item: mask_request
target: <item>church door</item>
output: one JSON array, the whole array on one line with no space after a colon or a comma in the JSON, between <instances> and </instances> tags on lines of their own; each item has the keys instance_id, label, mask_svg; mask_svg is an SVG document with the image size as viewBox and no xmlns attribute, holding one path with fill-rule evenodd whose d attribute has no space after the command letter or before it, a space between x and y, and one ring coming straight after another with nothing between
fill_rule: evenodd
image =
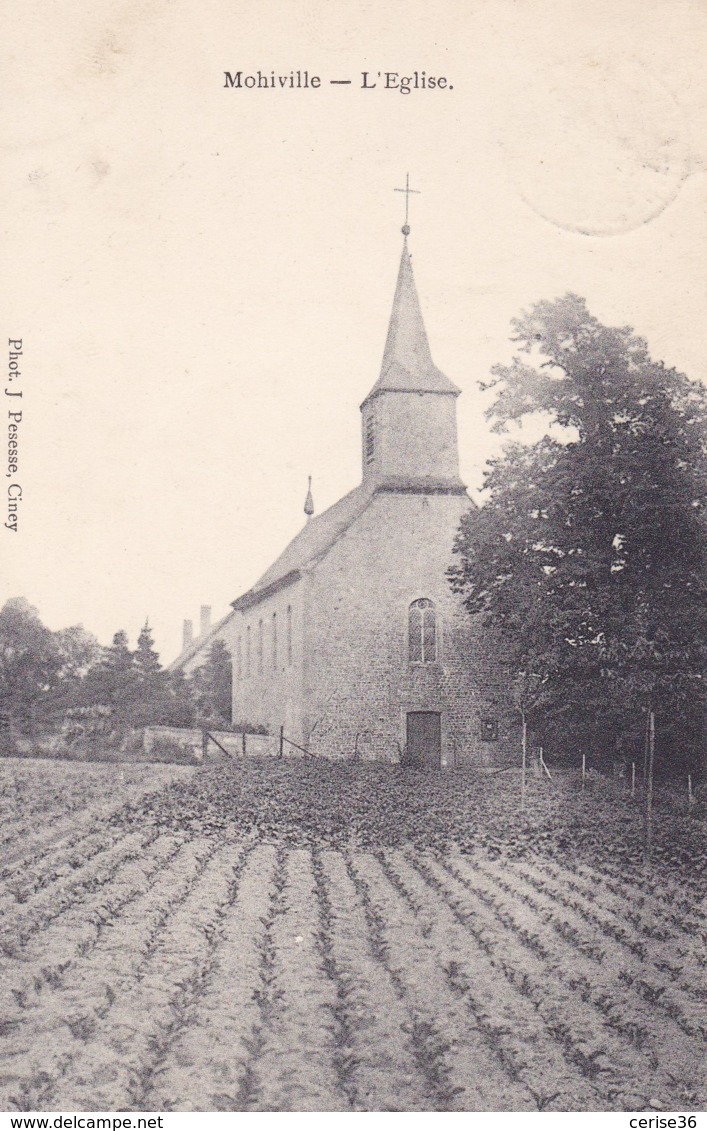
<instances>
[{"instance_id":1,"label":"church door","mask_svg":"<svg viewBox=\"0 0 707 1131\"><path fill-rule=\"evenodd\" d=\"M407 717L407 757L412 763L437 768L441 766L441 714L437 712L408 712Z\"/></svg>"}]
</instances>

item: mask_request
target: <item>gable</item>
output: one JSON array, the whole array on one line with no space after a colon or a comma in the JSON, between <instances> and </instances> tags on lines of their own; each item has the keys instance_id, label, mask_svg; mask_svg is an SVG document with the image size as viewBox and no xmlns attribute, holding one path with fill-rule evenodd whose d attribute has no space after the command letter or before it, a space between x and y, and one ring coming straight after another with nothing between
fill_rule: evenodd
<instances>
[{"instance_id":1,"label":"gable","mask_svg":"<svg viewBox=\"0 0 707 1131\"><path fill-rule=\"evenodd\" d=\"M367 507L371 500L372 492L361 485L319 515L311 518L271 566L259 579L252 588L232 603L234 609L246 608L258 602L284 586L294 582L300 577L300 571L310 567L324 554Z\"/></svg>"}]
</instances>

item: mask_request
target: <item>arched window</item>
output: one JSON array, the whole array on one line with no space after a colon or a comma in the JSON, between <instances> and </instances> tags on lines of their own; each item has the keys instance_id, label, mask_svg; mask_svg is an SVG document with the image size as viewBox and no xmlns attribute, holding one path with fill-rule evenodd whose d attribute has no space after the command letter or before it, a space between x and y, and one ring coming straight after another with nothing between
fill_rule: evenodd
<instances>
[{"instance_id":1,"label":"arched window","mask_svg":"<svg viewBox=\"0 0 707 1131\"><path fill-rule=\"evenodd\" d=\"M272 665L273 669L277 669L277 617L276 612L273 612L272 617Z\"/></svg>"},{"instance_id":2,"label":"arched window","mask_svg":"<svg viewBox=\"0 0 707 1131\"><path fill-rule=\"evenodd\" d=\"M239 635L237 643L237 679L239 682L242 678L242 637Z\"/></svg>"},{"instance_id":3,"label":"arched window","mask_svg":"<svg viewBox=\"0 0 707 1131\"><path fill-rule=\"evenodd\" d=\"M428 599L418 599L409 606L408 621L408 657L410 662L417 663L430 663L436 661L438 649L437 638L437 619L433 602Z\"/></svg>"},{"instance_id":4,"label":"arched window","mask_svg":"<svg viewBox=\"0 0 707 1131\"><path fill-rule=\"evenodd\" d=\"M287 657L287 661L289 667L292 663L292 608L288 604L287 611L286 637Z\"/></svg>"},{"instance_id":5,"label":"arched window","mask_svg":"<svg viewBox=\"0 0 707 1131\"><path fill-rule=\"evenodd\" d=\"M245 670L246 677L249 677L251 673L251 627L249 624L246 631L246 647Z\"/></svg>"}]
</instances>

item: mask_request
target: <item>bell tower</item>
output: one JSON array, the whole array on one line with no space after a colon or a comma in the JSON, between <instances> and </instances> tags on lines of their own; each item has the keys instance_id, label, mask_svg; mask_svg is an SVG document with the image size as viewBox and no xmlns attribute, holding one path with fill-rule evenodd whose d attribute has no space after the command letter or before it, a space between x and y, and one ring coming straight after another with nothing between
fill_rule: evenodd
<instances>
[{"instance_id":1,"label":"bell tower","mask_svg":"<svg viewBox=\"0 0 707 1131\"><path fill-rule=\"evenodd\" d=\"M363 483L377 490L396 490L417 493L463 494L466 490L459 477L456 416L456 399L460 391L433 363L415 284L407 239L410 230L407 220L402 229L404 241L380 376L361 406Z\"/></svg>"}]
</instances>

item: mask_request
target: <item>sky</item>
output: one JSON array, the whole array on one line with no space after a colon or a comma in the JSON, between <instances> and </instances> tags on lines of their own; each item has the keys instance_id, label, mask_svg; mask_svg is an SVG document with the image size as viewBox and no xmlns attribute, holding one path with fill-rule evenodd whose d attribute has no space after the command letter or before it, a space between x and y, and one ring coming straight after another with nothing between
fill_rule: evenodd
<instances>
[{"instance_id":1,"label":"sky","mask_svg":"<svg viewBox=\"0 0 707 1131\"><path fill-rule=\"evenodd\" d=\"M52 630L80 622L105 644L122 627L133 642L148 617L164 663L177 656L184 617L197 621L202 603L222 617L300 529L309 474L319 512L360 481L360 404L378 377L401 249L405 175L412 185L410 249L433 359L462 390L458 408L462 476L474 495L501 440L490 433L478 382L511 356L511 320L535 302L575 291L604 323L634 326L657 358L705 381L707 86L707 6L699 0L439 2L344 0L98 0L89 6L66 0L32 11L13 0L12 35L6 37L0 92L6 107L0 194L4 270L1 286L3 338L23 341L18 475L22 493L17 532L0 525L0 601L23 594ZM319 75L318 89L227 89L223 72L258 73ZM411 76L446 77L446 87L401 93L385 75Z\"/></svg>"}]
</instances>

